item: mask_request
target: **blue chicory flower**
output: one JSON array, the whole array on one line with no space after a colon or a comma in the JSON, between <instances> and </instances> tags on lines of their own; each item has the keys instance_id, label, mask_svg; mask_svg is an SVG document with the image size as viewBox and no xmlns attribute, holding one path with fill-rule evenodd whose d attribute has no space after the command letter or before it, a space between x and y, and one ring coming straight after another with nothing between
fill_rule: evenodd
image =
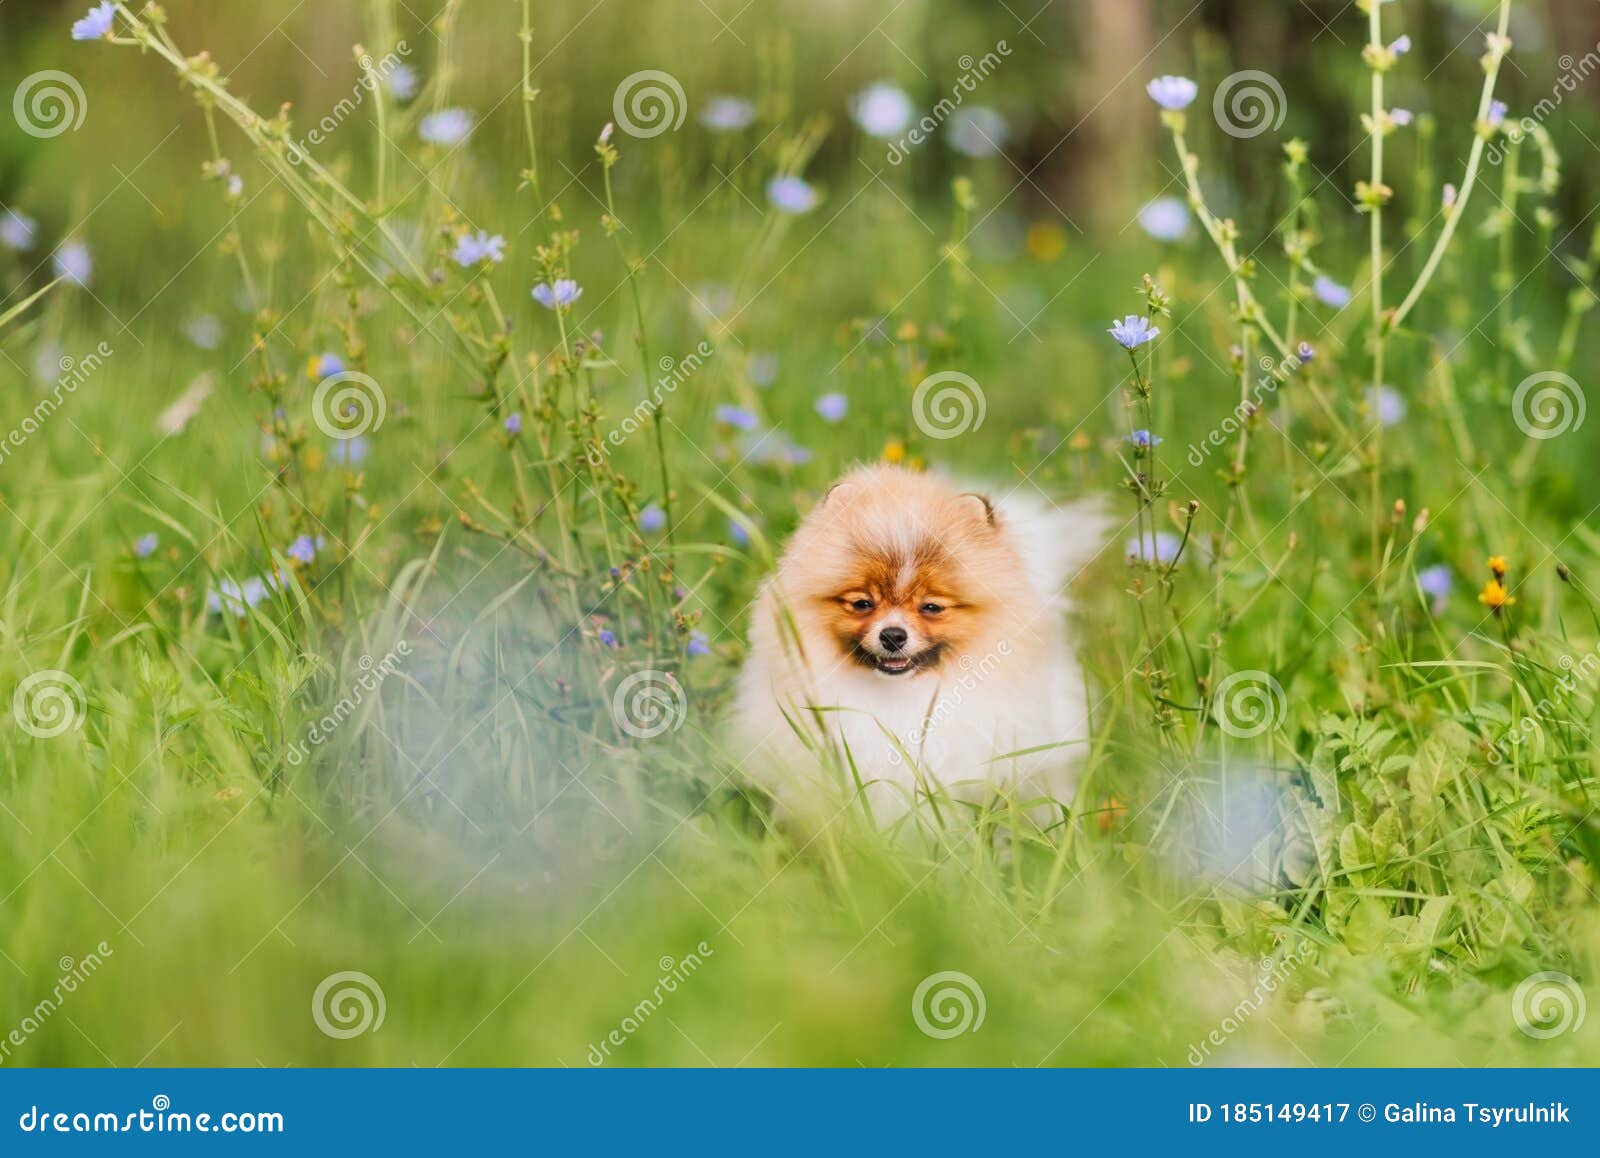
<instances>
[{"instance_id":1,"label":"blue chicory flower","mask_svg":"<svg viewBox=\"0 0 1600 1158\"><path fill-rule=\"evenodd\" d=\"M656 504L649 504L640 511L638 518L638 524L642 532L649 534L654 534L664 529L667 521L666 514L662 507Z\"/></svg>"},{"instance_id":2,"label":"blue chicory flower","mask_svg":"<svg viewBox=\"0 0 1600 1158\"><path fill-rule=\"evenodd\" d=\"M1189 230L1189 207L1175 197L1158 197L1139 211L1139 227L1159 242L1178 242Z\"/></svg>"},{"instance_id":3,"label":"blue chicory flower","mask_svg":"<svg viewBox=\"0 0 1600 1158\"><path fill-rule=\"evenodd\" d=\"M423 117L418 126L419 136L427 143L437 145L454 145L464 140L473 129L473 118L470 112L461 108L446 108Z\"/></svg>"},{"instance_id":4,"label":"blue chicory flower","mask_svg":"<svg viewBox=\"0 0 1600 1158\"><path fill-rule=\"evenodd\" d=\"M207 314L200 314L189 320L185 327L185 334L196 347L206 350L214 350L220 345L223 334L222 322L215 315Z\"/></svg>"},{"instance_id":5,"label":"blue chicory flower","mask_svg":"<svg viewBox=\"0 0 1600 1158\"><path fill-rule=\"evenodd\" d=\"M1191 219L1189 208L1181 199L1174 197L1161 197L1150 201L1139 211L1138 220L1145 232L1157 241L1171 242L1181 240L1189 230Z\"/></svg>"},{"instance_id":6,"label":"blue chicory flower","mask_svg":"<svg viewBox=\"0 0 1600 1158\"><path fill-rule=\"evenodd\" d=\"M735 96L719 95L708 99L698 117L702 125L715 132L735 132L747 127L755 120L756 108L750 101Z\"/></svg>"},{"instance_id":7,"label":"blue chicory flower","mask_svg":"<svg viewBox=\"0 0 1600 1158\"><path fill-rule=\"evenodd\" d=\"M288 557L304 565L308 565L315 560L317 548L315 541L308 535L300 535L285 549Z\"/></svg>"},{"instance_id":8,"label":"blue chicory flower","mask_svg":"<svg viewBox=\"0 0 1600 1158\"><path fill-rule=\"evenodd\" d=\"M24 252L32 249L37 240L37 221L13 209L7 209L0 217L0 241L13 250Z\"/></svg>"},{"instance_id":9,"label":"blue chicory flower","mask_svg":"<svg viewBox=\"0 0 1600 1158\"><path fill-rule=\"evenodd\" d=\"M240 618L245 618L248 610L259 605L279 585L275 576L255 576L244 580L242 584L232 579L226 578L220 580L216 589L206 593L206 610L212 614L220 614L225 610Z\"/></svg>"},{"instance_id":10,"label":"blue chicory flower","mask_svg":"<svg viewBox=\"0 0 1600 1158\"><path fill-rule=\"evenodd\" d=\"M876 83L856 95L850 102L851 115L858 125L869 135L882 139L892 139L906 129L916 112L910 98L901 88L885 83Z\"/></svg>"},{"instance_id":11,"label":"blue chicory flower","mask_svg":"<svg viewBox=\"0 0 1600 1158\"><path fill-rule=\"evenodd\" d=\"M785 463L792 466L802 466L811 462L815 456L811 450L800 444L785 440L782 444L780 450L780 456Z\"/></svg>"},{"instance_id":12,"label":"blue chicory flower","mask_svg":"<svg viewBox=\"0 0 1600 1158\"><path fill-rule=\"evenodd\" d=\"M837 423L845 417L848 411L848 400L844 394L836 392L829 392L817 398L815 404L816 412L825 420L831 423Z\"/></svg>"},{"instance_id":13,"label":"blue chicory flower","mask_svg":"<svg viewBox=\"0 0 1600 1158\"><path fill-rule=\"evenodd\" d=\"M1189 106L1197 96L1198 90L1197 84L1189 78L1173 75L1164 75L1151 80L1147 85L1147 93L1161 108L1171 111L1179 111Z\"/></svg>"},{"instance_id":14,"label":"blue chicory flower","mask_svg":"<svg viewBox=\"0 0 1600 1158\"><path fill-rule=\"evenodd\" d=\"M564 310L571 307L584 292L572 278L557 279L553 284L540 283L532 288L532 298L547 309Z\"/></svg>"},{"instance_id":15,"label":"blue chicory flower","mask_svg":"<svg viewBox=\"0 0 1600 1158\"><path fill-rule=\"evenodd\" d=\"M365 436L356 436L345 440L335 440L329 452L329 460L336 464L346 466L358 466L367 459L370 449L370 444Z\"/></svg>"},{"instance_id":16,"label":"blue chicory flower","mask_svg":"<svg viewBox=\"0 0 1600 1158\"><path fill-rule=\"evenodd\" d=\"M1178 536L1168 531L1146 532L1137 537L1128 540L1125 545L1125 553L1130 559L1163 564L1170 564L1177 558L1182 542Z\"/></svg>"},{"instance_id":17,"label":"blue chicory flower","mask_svg":"<svg viewBox=\"0 0 1600 1158\"><path fill-rule=\"evenodd\" d=\"M784 176L773 179L767 186L767 192L770 200L780 211L792 214L803 214L813 209L820 199L814 188L798 176Z\"/></svg>"},{"instance_id":18,"label":"blue chicory flower","mask_svg":"<svg viewBox=\"0 0 1600 1158\"><path fill-rule=\"evenodd\" d=\"M507 434L515 437L521 433L523 425L523 420L520 413L513 412L505 417L502 424L503 428Z\"/></svg>"},{"instance_id":19,"label":"blue chicory flower","mask_svg":"<svg viewBox=\"0 0 1600 1158\"><path fill-rule=\"evenodd\" d=\"M1437 608L1453 590L1454 580L1451 568L1445 564L1437 564L1420 570L1416 576L1418 585L1422 592L1434 598Z\"/></svg>"},{"instance_id":20,"label":"blue chicory flower","mask_svg":"<svg viewBox=\"0 0 1600 1158\"><path fill-rule=\"evenodd\" d=\"M1160 445L1164 440L1147 429L1138 429L1126 436L1128 442L1136 447L1147 448Z\"/></svg>"},{"instance_id":21,"label":"blue chicory flower","mask_svg":"<svg viewBox=\"0 0 1600 1158\"><path fill-rule=\"evenodd\" d=\"M63 243L54 254L53 265L55 275L79 286L87 286L93 273L93 263L91 255L86 245L79 241L70 240Z\"/></svg>"},{"instance_id":22,"label":"blue chicory flower","mask_svg":"<svg viewBox=\"0 0 1600 1158\"><path fill-rule=\"evenodd\" d=\"M415 70L409 65L399 64L387 76L387 87L392 97L399 102L409 102L416 94L419 88L419 79Z\"/></svg>"},{"instance_id":23,"label":"blue chicory flower","mask_svg":"<svg viewBox=\"0 0 1600 1158\"><path fill-rule=\"evenodd\" d=\"M159 547L159 536L152 532L139 536L134 545L134 553L139 559L148 558Z\"/></svg>"},{"instance_id":24,"label":"blue chicory flower","mask_svg":"<svg viewBox=\"0 0 1600 1158\"><path fill-rule=\"evenodd\" d=\"M312 358L308 367L308 376L313 380L319 382L328 377L343 373L346 367L341 358L332 352L325 352Z\"/></svg>"},{"instance_id":25,"label":"blue chicory flower","mask_svg":"<svg viewBox=\"0 0 1600 1158\"><path fill-rule=\"evenodd\" d=\"M1402 396L1390 386L1384 385L1375 389L1368 387L1364 392L1364 401L1369 410L1374 412L1379 422L1386 427L1394 426L1405 418L1407 411L1407 406Z\"/></svg>"},{"instance_id":26,"label":"blue chicory flower","mask_svg":"<svg viewBox=\"0 0 1600 1158\"><path fill-rule=\"evenodd\" d=\"M702 656L712 654L708 639L704 632L696 630L691 631L686 650L689 656Z\"/></svg>"},{"instance_id":27,"label":"blue chicory flower","mask_svg":"<svg viewBox=\"0 0 1600 1158\"><path fill-rule=\"evenodd\" d=\"M463 234L458 240L451 257L460 267L467 268L487 262L497 263L502 261L504 257L505 240L503 236L490 234L481 230L476 233Z\"/></svg>"},{"instance_id":28,"label":"blue chicory flower","mask_svg":"<svg viewBox=\"0 0 1600 1158\"><path fill-rule=\"evenodd\" d=\"M78 41L102 39L108 36L112 31L115 15L115 5L109 0L89 9L84 17L74 22L71 28L71 38Z\"/></svg>"},{"instance_id":29,"label":"blue chicory flower","mask_svg":"<svg viewBox=\"0 0 1600 1158\"><path fill-rule=\"evenodd\" d=\"M1318 275L1313 282L1313 291L1316 297L1325 304L1337 309L1342 309L1350 303L1353 294L1349 288L1324 275Z\"/></svg>"},{"instance_id":30,"label":"blue chicory flower","mask_svg":"<svg viewBox=\"0 0 1600 1158\"><path fill-rule=\"evenodd\" d=\"M1120 322L1114 321L1108 332L1126 349L1131 350L1155 339L1160 333L1159 328L1151 326L1149 318L1138 315L1128 315Z\"/></svg>"},{"instance_id":31,"label":"blue chicory flower","mask_svg":"<svg viewBox=\"0 0 1600 1158\"><path fill-rule=\"evenodd\" d=\"M740 430L749 431L755 430L759 425L758 417L745 408L733 405L718 405L714 412L717 421Z\"/></svg>"}]
</instances>

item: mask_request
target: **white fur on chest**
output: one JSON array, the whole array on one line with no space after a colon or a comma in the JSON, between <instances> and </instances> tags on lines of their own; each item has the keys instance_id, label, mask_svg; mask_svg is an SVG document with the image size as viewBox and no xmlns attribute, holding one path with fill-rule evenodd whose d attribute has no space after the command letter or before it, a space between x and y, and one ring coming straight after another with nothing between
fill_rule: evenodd
<instances>
[{"instance_id":1,"label":"white fur on chest","mask_svg":"<svg viewBox=\"0 0 1600 1158\"><path fill-rule=\"evenodd\" d=\"M956 796L976 796L998 785L1024 785L1061 797L1071 789L1070 766L1080 757L1087 732L1082 671L1063 646L1047 657L1009 653L1004 647L983 656L965 656L936 673L897 678L855 668L818 674L809 693L759 665L747 671L741 697L753 772L774 764L793 767L808 754L777 705L784 705L790 718L805 721L814 739L832 746L847 777L853 769L880 816L898 815L932 787Z\"/></svg>"}]
</instances>

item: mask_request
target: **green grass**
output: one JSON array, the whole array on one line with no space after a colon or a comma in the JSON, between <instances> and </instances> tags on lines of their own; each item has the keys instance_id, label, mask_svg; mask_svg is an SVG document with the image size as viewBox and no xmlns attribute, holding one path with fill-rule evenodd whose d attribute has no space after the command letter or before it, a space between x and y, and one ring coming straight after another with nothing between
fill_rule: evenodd
<instances>
[{"instance_id":1,"label":"green grass","mask_svg":"<svg viewBox=\"0 0 1600 1158\"><path fill-rule=\"evenodd\" d=\"M1236 432L1196 467L1186 451L1227 419L1271 345L1235 315L1236 285L1207 237L1159 247L1133 228L1078 231L1027 198L1004 160L885 169L849 126L808 121L778 51L761 65L762 117L740 150L696 127L594 153L566 113L587 94L550 84L531 106L541 169L535 198L512 58L419 106L508 101L459 151L417 145L414 111L370 101L336 131L317 174L283 159L261 90L206 117L168 83L197 42L175 5L170 59L113 45L40 42L38 68L70 58L97 101L118 85L175 144L134 175L138 191L44 224L88 238L98 265L88 291L61 284L0 333L6 430L35 409L40 353L111 351L0 464L0 692L44 671L66 672L82 692L61 735L0 725L0 1035L32 1018L5 1064L587 1064L615 1029L606 1064L1187 1065L1197 1059L1302 1064L1568 1064L1600 1060L1594 1026L1542 1040L1517 1029L1514 993L1535 972L1595 977L1594 661L1600 633L1587 580L1600 549L1583 485L1594 427L1531 441L1510 418L1514 386L1529 374L1582 364L1589 226L1558 220L1528 144L1485 178L1421 304L1383 343L1384 373L1408 411L1377 440L1363 395L1373 362L1366 219L1325 181L1317 142L1286 188L1239 216L1253 293L1278 335L1318 351L1250 420L1241 470ZM787 531L843 468L885 453L1055 495L1116 493L1129 524L1074 588L1096 736L1062 820L1041 833L1004 799L879 831L846 796L821 828L783 825L720 738L751 596ZM1437 183L1461 178L1471 124L1387 137L1386 308L1413 284L1440 229ZM378 382L388 411L358 471L332 460L305 365L326 351ZM912 418L914 387L943 368L981 383L985 422L955 440L928 438ZM636 671L672 671L688 707L682 726L642 741L617 727L614 689ZM318 1030L313 994L339 971L366 973L384 994L382 1028L343 1039ZM919 984L949 971L982 989L983 1026L947 1039L924 1033L912 1011ZM1285 706L1256 737L1227 731L1217 689L1239 672L1270 674ZM641 427L595 465L583 455L703 342L713 350ZM29 169L37 204L89 169L91 138L66 137ZM1144 310L1157 282L1163 338L1133 366L1104 332L1109 318ZM515 38L516 8L429 37L424 76L466 45ZM1186 125L1207 202L1226 197L1219 134L1201 100ZM466 223L507 236L506 262L474 279L447 260ZM714 418L722 404L746 406L808 461L770 459ZM207 593L278 567L286 580L244 616L208 612ZM769 209L766 180L800 170L825 193L815 212L790 219ZM1140 529L1190 537L1173 567L1130 565L1121 546ZM1182 184L1150 106L1150 180L1116 216ZM1506 556L1515 604L1496 617L1474 598L1490 554ZM569 273L585 290L570 314L535 307L530 285ZM180 433L158 431L161 413L202 377L212 392ZM1322 307L1305 288L1321 269L1356 287L1348 310ZM195 174L220 156L245 180L237 202ZM1414 574L1444 562L1456 588L1435 610ZM100 968L40 1015L59 977L94 951ZM200 313L222 319L220 347L196 349L183 330ZM829 425L812 406L829 389L849 395L849 420ZM15 263L1 313L46 278ZM1135 425L1164 435L1155 457L1135 456L1122 436ZM639 510L670 505L673 534L640 534ZM292 566L285 552L300 534L323 539L313 563ZM393 9L378 2L363 42L380 51ZM697 966L657 1002L658 984L694 954Z\"/></svg>"}]
</instances>

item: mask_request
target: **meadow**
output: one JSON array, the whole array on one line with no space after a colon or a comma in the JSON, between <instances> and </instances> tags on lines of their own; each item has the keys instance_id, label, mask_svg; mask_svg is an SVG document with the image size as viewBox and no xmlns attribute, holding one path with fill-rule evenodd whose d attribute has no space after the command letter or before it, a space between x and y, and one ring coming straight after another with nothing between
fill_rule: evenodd
<instances>
[{"instance_id":1,"label":"meadow","mask_svg":"<svg viewBox=\"0 0 1600 1158\"><path fill-rule=\"evenodd\" d=\"M1568 1065L1600 1062L1585 996L1600 962L1595 714L1600 648L1587 372L1600 250L1590 133L1598 53L1514 4L1330 6L1324 77L1247 54L1158 3L1152 40L1106 88L1127 146L1112 195L1061 194L1050 158L1076 127L1046 117L1062 25L967 4L712 6L367 1L330 6L38 5L8 45L0 225L0 793L0 1065ZM817 830L786 826L722 732L753 596L790 528L849 464L880 459L987 479L994 495L1111 496L1120 529L1071 588L1094 720L1075 792L1042 827L1005 794L877 825L847 790Z\"/></svg>"}]
</instances>

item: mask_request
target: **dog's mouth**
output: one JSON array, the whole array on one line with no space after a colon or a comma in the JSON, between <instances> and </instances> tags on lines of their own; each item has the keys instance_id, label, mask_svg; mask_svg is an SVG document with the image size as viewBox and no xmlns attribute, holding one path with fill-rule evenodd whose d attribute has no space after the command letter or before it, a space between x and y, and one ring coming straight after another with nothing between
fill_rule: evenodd
<instances>
[{"instance_id":1,"label":"dog's mouth","mask_svg":"<svg viewBox=\"0 0 1600 1158\"><path fill-rule=\"evenodd\" d=\"M936 665L943 650L943 644L936 644L912 656L903 653L879 654L858 646L855 650L854 655L858 663L886 676L901 676L927 669Z\"/></svg>"}]
</instances>

